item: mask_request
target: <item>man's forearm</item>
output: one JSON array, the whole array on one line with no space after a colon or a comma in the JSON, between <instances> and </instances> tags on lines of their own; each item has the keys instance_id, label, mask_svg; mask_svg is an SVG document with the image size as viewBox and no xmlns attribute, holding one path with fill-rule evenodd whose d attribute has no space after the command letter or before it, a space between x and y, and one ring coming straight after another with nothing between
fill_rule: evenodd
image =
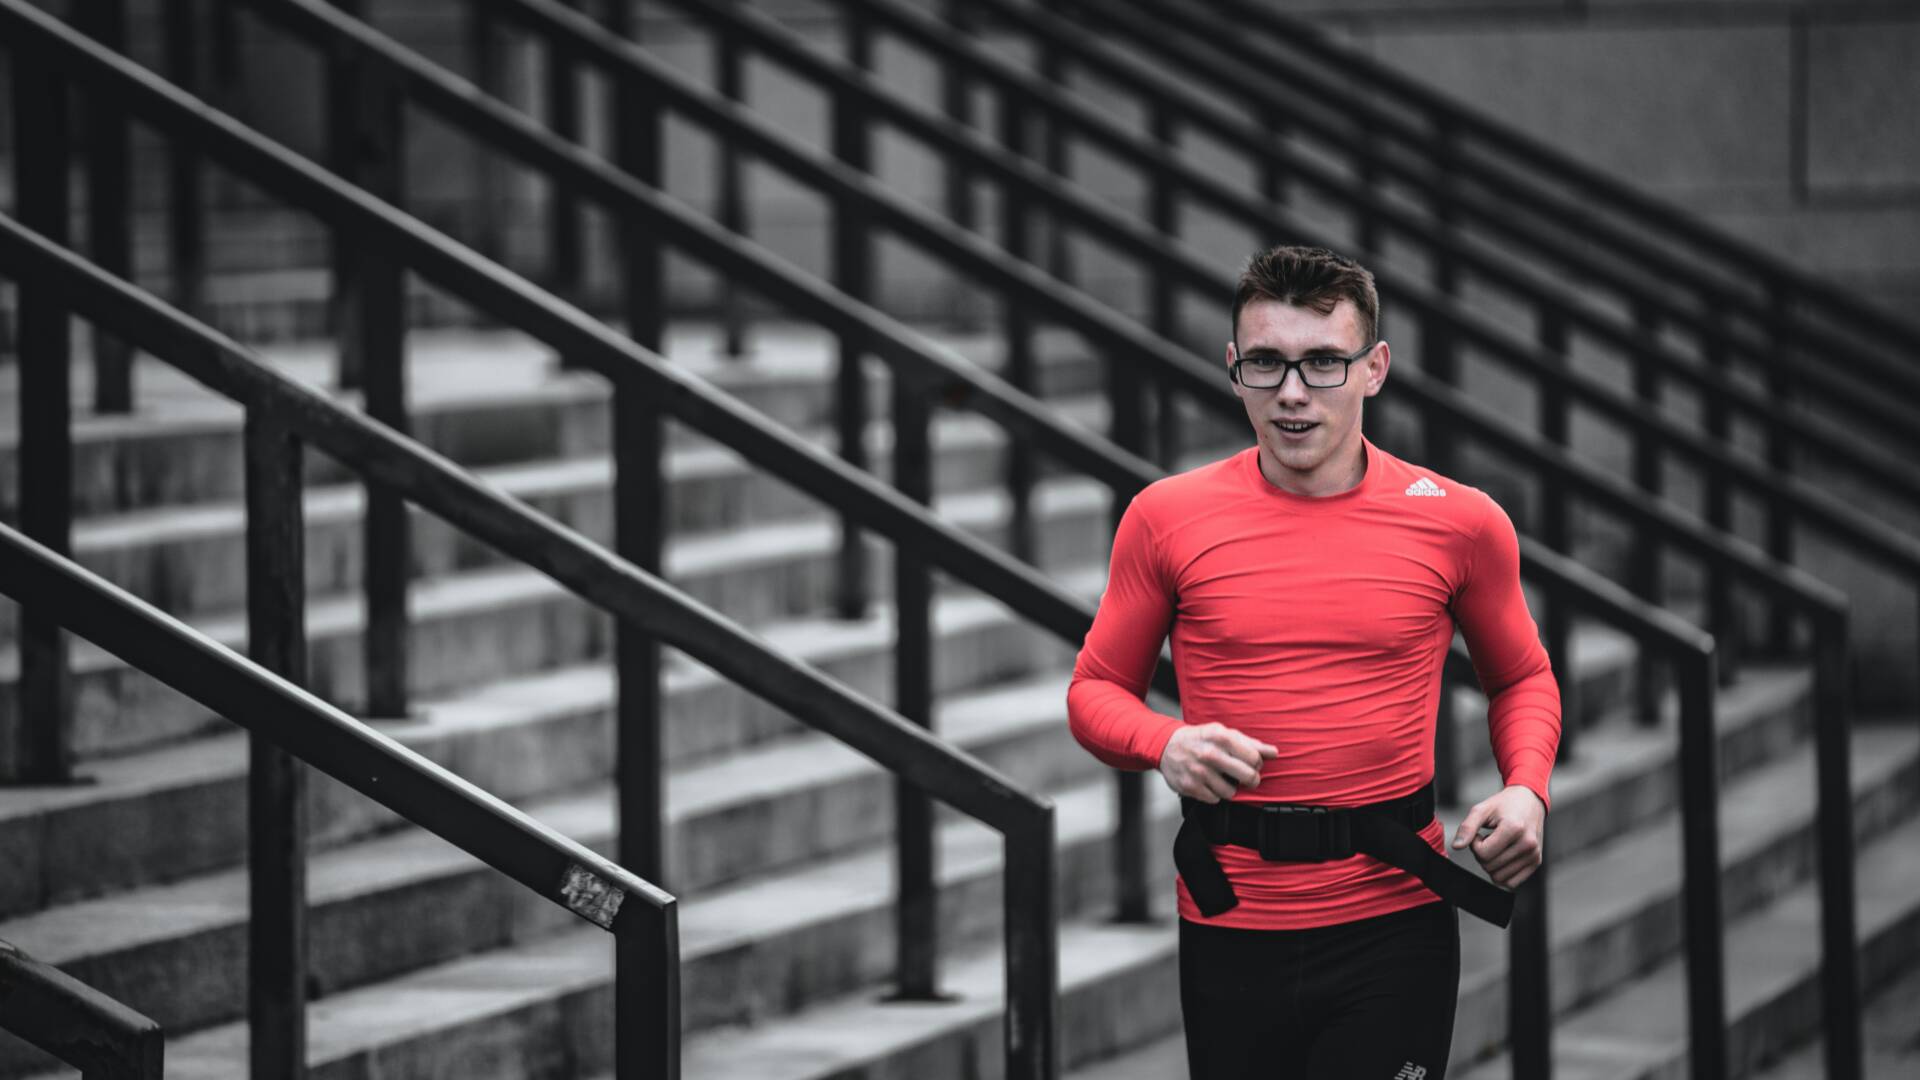
<instances>
[{"instance_id":1,"label":"man's forearm","mask_svg":"<svg viewBox=\"0 0 1920 1080\"><path fill-rule=\"evenodd\" d=\"M1115 768L1135 770L1156 768L1170 735L1182 725L1181 720L1153 711L1137 694L1114 681L1076 674L1067 694L1069 728L1077 741L1098 759Z\"/></svg>"}]
</instances>

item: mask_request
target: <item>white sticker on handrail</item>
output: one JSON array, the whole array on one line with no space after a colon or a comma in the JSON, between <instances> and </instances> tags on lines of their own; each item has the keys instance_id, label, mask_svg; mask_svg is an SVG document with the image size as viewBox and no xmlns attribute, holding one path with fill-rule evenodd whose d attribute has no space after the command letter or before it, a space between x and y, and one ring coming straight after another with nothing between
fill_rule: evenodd
<instances>
[{"instance_id":1,"label":"white sticker on handrail","mask_svg":"<svg viewBox=\"0 0 1920 1080\"><path fill-rule=\"evenodd\" d=\"M580 864L570 864L560 891L570 910L610 931L624 898L624 890L609 883Z\"/></svg>"}]
</instances>

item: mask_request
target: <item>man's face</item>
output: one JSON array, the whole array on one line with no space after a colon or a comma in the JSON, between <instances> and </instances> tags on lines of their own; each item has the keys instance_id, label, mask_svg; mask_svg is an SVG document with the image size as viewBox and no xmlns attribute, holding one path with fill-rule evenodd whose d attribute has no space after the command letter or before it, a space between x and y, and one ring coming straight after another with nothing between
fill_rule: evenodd
<instances>
[{"instance_id":1,"label":"man's face","mask_svg":"<svg viewBox=\"0 0 1920 1080\"><path fill-rule=\"evenodd\" d=\"M1235 382L1234 387L1248 413L1271 478L1280 481L1290 477L1304 481L1323 476L1323 466L1343 467L1359 453L1363 399L1377 394L1385 380L1390 359L1388 347L1380 342L1349 368L1344 386L1329 388L1307 388L1298 370L1288 372L1281 387L1255 390ZM1357 310L1351 301L1342 299L1331 312L1324 315L1307 308L1269 299L1255 299L1241 309L1235 341L1228 344L1226 360L1229 366L1242 357L1265 355L1296 359L1312 355L1351 356L1369 343L1362 338Z\"/></svg>"}]
</instances>

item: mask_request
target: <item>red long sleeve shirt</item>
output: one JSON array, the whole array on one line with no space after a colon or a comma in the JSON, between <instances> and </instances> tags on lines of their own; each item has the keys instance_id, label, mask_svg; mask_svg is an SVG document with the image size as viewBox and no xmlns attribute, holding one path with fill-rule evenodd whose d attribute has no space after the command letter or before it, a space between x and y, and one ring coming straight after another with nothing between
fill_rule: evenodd
<instances>
[{"instance_id":1,"label":"red long sleeve shirt","mask_svg":"<svg viewBox=\"0 0 1920 1080\"><path fill-rule=\"evenodd\" d=\"M1293 495L1265 481L1254 449L1154 483L1132 500L1116 531L1107 588L1080 654L1068 693L1069 726L1077 740L1102 761L1121 769L1154 769L1170 736L1183 721L1151 710L1142 699L1169 631L1185 724L1223 723L1279 748L1256 788L1239 791L1236 800L1355 806L1407 794L1430 782L1442 664L1457 623L1490 701L1489 729L1496 762L1505 783L1527 786L1545 802L1560 731L1560 695L1519 585L1517 539L1509 517L1483 492L1405 463L1363 440L1368 464L1360 485L1321 499ZM1254 929L1295 929L1368 918L1436 900L1416 878L1366 855L1325 863L1266 862L1250 849L1222 845L1214 850L1241 901L1215 919L1201 916L1182 882L1177 886L1180 916L1201 923ZM1444 853L1445 828L1436 820L1421 835Z\"/></svg>"}]
</instances>

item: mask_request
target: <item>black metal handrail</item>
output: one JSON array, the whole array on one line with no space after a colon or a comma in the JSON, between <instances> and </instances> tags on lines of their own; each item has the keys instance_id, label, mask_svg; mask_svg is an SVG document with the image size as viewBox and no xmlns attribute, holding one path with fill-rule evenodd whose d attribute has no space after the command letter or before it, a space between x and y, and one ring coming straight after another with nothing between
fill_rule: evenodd
<instances>
[{"instance_id":1,"label":"black metal handrail","mask_svg":"<svg viewBox=\"0 0 1920 1080\"><path fill-rule=\"evenodd\" d=\"M1216 392L1220 389L1220 385L1217 381L1213 381L1212 385Z\"/></svg>"},{"instance_id":2,"label":"black metal handrail","mask_svg":"<svg viewBox=\"0 0 1920 1080\"><path fill-rule=\"evenodd\" d=\"M872 348L896 370L894 393L896 444L895 475L902 488L923 503L931 492L931 458L924 441L930 400L969 405L1108 486L1120 502L1158 475L1149 465L1057 419L1036 402L994 378L939 352L872 308L832 290L745 240L724 231L602 160L584 154L505 105L475 96L472 87L339 11L307 0L270 0L253 8L316 45L332 50L351 46L390 76L396 97L416 102L445 122L599 204L621 221L639 220L734 278L758 287L862 348ZM923 996L934 994L937 928L933 923L932 819L916 792L899 792L897 845L903 867L901 919L914 921L897 935L903 992ZM900 674L896 678L901 713L927 724L931 715L930 567L951 565L936 552L926 564L904 545L895 567ZM1093 615L1077 602L1023 593L1037 575L1024 569L1024 583L991 582L997 595L1071 644L1082 640ZM858 444L860 425L845 424L860 414L843 409L857 394L842 394L842 448ZM1142 868L1122 866L1121 881L1138 880L1145 889ZM1162 670L1155 684L1170 692L1175 690L1171 668ZM1144 823L1127 839L1144 843ZM1022 565L998 555L1004 568Z\"/></svg>"},{"instance_id":3,"label":"black metal handrail","mask_svg":"<svg viewBox=\"0 0 1920 1080\"><path fill-rule=\"evenodd\" d=\"M405 438L269 367L229 340L0 217L0 266L10 277L32 272L70 298L74 310L119 332L218 392L265 414L286 431L519 561L534 567L623 622L664 639L722 674L1007 836L1009 871L1031 879L1008 884L1008 925L1032 933L1045 921L1032 918L1035 896L1051 902L1052 808L975 759L801 662L783 657L752 634L662 580L629 564ZM535 823L342 713L262 670L252 683L215 693L195 688L197 678L223 661L221 649L135 599L73 568L66 575L114 594L110 602L92 601L98 616L72 595L23 598L56 605L73 628L127 658L178 688L227 715L243 707L271 716L269 694L298 697L296 712L329 717L323 736L297 726L263 731L302 757L463 847L483 832L442 794L418 795L390 777L417 774L416 761L434 772L433 785L459 788L460 798L511 814L517 826L547 834ZM592 880L531 862L526 840L510 845L490 837L488 849L471 851L523 881L544 881L574 911L617 932L618 899L609 907ZM607 861L573 861L633 894L633 877ZM644 882L641 894L670 907L673 900ZM149 642L161 629L175 636L163 648ZM1024 976L1048 974L1016 963ZM333 733L344 724L357 742Z\"/></svg>"},{"instance_id":4,"label":"black metal handrail","mask_svg":"<svg viewBox=\"0 0 1920 1080\"><path fill-rule=\"evenodd\" d=\"M1664 540L1726 571L1812 620L1821 639L1821 666L1827 681L1820 694L1823 705L1837 704L1838 719L1821 724L1822 834L1847 828L1847 788L1830 783L1834 767L1844 779L1846 739L1845 688L1831 682L1840 672L1827 640L1840 640L1838 658L1845 655L1845 603L1836 592L1661 503L1649 508L1631 487L1570 457L1563 449L1516 430L1502 420L1488 416L1441 384L1415 373L1401 378L1423 413L1482 435L1488 441L1536 458L1533 464L1548 469L1547 486L1562 485L1592 497ZM882 109L863 87L864 77L804 49L764 18L735 7L681 6L738 34L785 65L827 82L834 93L856 92L862 105ZM1851 860L1839 859L1823 864L1823 890L1830 890L1822 916L1835 939L1846 940L1852 925ZM963 158L968 171L1001 172L1023 195L1036 194L1056 199L1055 206L1096 221L1099 213L1037 183L1021 183L1020 168L988 153ZM1173 367L1170 380L1237 422L1240 408L1218 379L1190 364ZM1702 1023L1696 1060L1704 1070L1724 1057L1723 1033L1718 1023ZM938 130L945 118L928 118L896 103L884 110L890 118L911 117L903 126L919 135L924 128ZM1720 1015L1718 1010L1704 1007L1719 999L1704 986L1693 998L1697 1018ZM1105 241L1138 240L1123 224L1094 230ZM1690 892L1708 888L1718 870L1690 878ZM880 5L864 0L847 0L869 18ZM1175 253L1163 239L1157 250L1163 258ZM1847 966L1852 954L1841 953L1833 966ZM543 0L515 0L530 7ZM947 133L950 144L965 138ZM1701 925L1714 926L1717 914ZM1564 643L1555 655L1564 659ZM1698 817L1687 829L1700 827Z\"/></svg>"},{"instance_id":5,"label":"black metal handrail","mask_svg":"<svg viewBox=\"0 0 1920 1080\"><path fill-rule=\"evenodd\" d=\"M162 1080L165 1038L159 1025L133 1009L49 965L37 961L13 945L0 940L0 1029L11 1032L81 1071L82 1080ZM18 534L0 525L0 545L11 541Z\"/></svg>"},{"instance_id":6,"label":"black metal handrail","mask_svg":"<svg viewBox=\"0 0 1920 1080\"><path fill-rule=\"evenodd\" d=\"M649 414L671 414L902 544L911 544L965 581L994 587L1037 621L1080 620L1081 634L1092 616L1042 576L937 520L922 506L818 450L732 398L668 366L659 357L409 217L203 105L137 66L78 35L19 0L0 0L0 21L16 59L30 51L34 58L252 182L349 234L363 253L396 261L614 380L623 423L616 428L616 446ZM1025 795L923 732L903 736L898 717L798 664L753 647L753 638L635 568L509 502L495 501L482 508L439 497L447 475L416 491L392 461L368 459L365 475L385 488L414 497L470 531L492 536L487 514L506 514L501 540L528 532L566 538L567 548L530 553L526 561L618 614L621 625L677 646L885 765L903 780L979 818L1006 835L1008 1073L1025 1078L1056 1073L1057 929L1053 921L1052 804ZM622 833L630 835L628 782L659 786L657 745L641 758L657 766L650 780L627 773L628 743L659 737L657 727L622 738ZM344 414L273 416L280 427L312 421L315 444L329 446ZM629 444L616 458L658 468L658 452ZM119 331L136 338L128 309L108 312ZM209 362L203 343L182 349L176 360ZM395 447L408 445L398 434L375 425ZM659 837L639 838L657 860Z\"/></svg>"},{"instance_id":7,"label":"black metal handrail","mask_svg":"<svg viewBox=\"0 0 1920 1080\"><path fill-rule=\"evenodd\" d=\"M1708 755L1702 776L1714 775L1711 763L1712 734L1710 720L1700 721L1697 716L1710 716L1712 670L1710 663L1703 666L1696 662L1682 662L1682 681L1689 684L1689 701L1706 703L1700 707L1689 707L1688 714L1696 718L1686 721L1689 730L1687 755L1690 759L1704 753ZM1716 915L1691 919L1691 938L1699 944L1690 954L1699 979L1714 983L1721 968L1715 926ZM1701 897L1698 912L1717 912L1717 891L1707 892L1702 878L1696 875L1689 902ZM1522 928L1522 934L1538 941L1537 953L1544 959L1545 949L1543 913L1538 913ZM1711 799L1706 808L1693 811L1695 822L1707 821L1708 827L1695 832L1695 840L1713 837ZM1717 852L1711 848L1702 848L1691 847L1689 858L1708 866L1717 866ZM1529 973L1539 970L1538 964L1522 963L1514 966L1520 989L1527 987ZM1717 997L1707 993L1699 999L1715 1017L1721 1013ZM1530 1007L1527 1003L1538 1000L1535 995L1516 993L1516 1007ZM570 48L583 49L585 42L569 41ZM1696 673L1708 681L1701 691ZM1231 402L1230 395L1216 395L1222 400ZM1699 735L1701 723L1706 724L1705 735ZM1564 646L1560 654L1564 663L1566 653ZM1209 384L1218 392L1218 381ZM1711 783L1702 790L1711 792ZM1688 772L1696 767L1690 762Z\"/></svg>"},{"instance_id":8,"label":"black metal handrail","mask_svg":"<svg viewBox=\"0 0 1920 1080\"><path fill-rule=\"evenodd\" d=\"M1643 512L1656 533L1704 558L1711 567L1730 567L1748 583L1781 599L1792 608L1810 614L1817 626L1843 625L1843 604L1831 590L1794 571L1789 571L1742 544L1730 544L1710 529L1693 523L1664 505L1645 512L1637 493L1595 471L1579 468L1566 456L1552 482L1573 479L1576 490L1609 497L1602 500L1637 524ZM732 31L751 26L750 40L782 63L809 75L831 79L832 92L845 92L851 83L860 84L860 75L815 54L806 54L778 29L752 13L730 7L696 10L713 23L724 23ZM1441 386L1415 376L1413 390L1428 417L1454 423L1464 418L1470 430L1487 418L1460 412L1468 404ZM1838 861L1827 868L1821 883L1837 890L1824 910L1832 926L1851 927L1851 861ZM1822 788L1822 827L1845 821L1845 786L1836 789L1826 783ZM1238 415L1238 404L1221 392L1218 380L1186 386L1205 401L1209 390L1222 415ZM1067 209L1090 219L1099 219L1096 209L1075 206L1056 192L1041 189L1041 184L1026 184L1021 193L1053 198L1052 209ZM965 159L968 169L1002 173L1018 184L1018 169L985 155ZM1845 735L1822 743L1822 769L1827 772L1837 756L1841 770L1845 765ZM921 113L902 126L918 135L922 129L937 129L941 121ZM1697 1059L1704 1069L1721 1054L1704 1035ZM865 17L872 17L882 5L862 0L849 0L849 6L858 6ZM1102 240L1113 242L1128 233L1125 227L1095 230ZM896 103L886 112L891 120L911 114L911 109ZM1843 688L1827 687L1821 701L1843 700ZM1505 426L1495 421L1494 442L1499 442ZM1162 242L1161 259L1176 254ZM1232 282L1220 282L1212 289L1218 292ZM1177 380L1185 383L1189 371L1181 371ZM1557 634L1548 633L1565 641L1565 629ZM862 97L864 107L878 104ZM957 138L948 138L948 151ZM1727 465L1716 458L1715 467ZM1837 940L1845 940L1845 934L1836 934ZM1836 725L1845 729L1845 718ZM1596 489L1581 484L1599 484Z\"/></svg>"},{"instance_id":9,"label":"black metal handrail","mask_svg":"<svg viewBox=\"0 0 1920 1080\"><path fill-rule=\"evenodd\" d=\"M1705 306L1687 321L1734 351L1759 360L1771 374L1790 379L1783 367L1788 350L1830 346L1836 328L1806 326L1794 309L1803 285L1829 296L1841 295L1798 274L1764 274L1759 291L1727 286L1649 242L1647 227L1625 230L1592 215L1585 199L1562 199L1530 185L1465 151L1460 142L1475 134L1457 107L1433 116L1427 131L1343 88L1354 75L1346 70L1335 80L1260 49L1244 29L1202 5L1174 8L1159 0L1131 0L1115 7L1070 0L1070 5L1110 32L1123 34L1200 81L1230 86L1233 93L1285 117L1284 125L1304 130L1359 162L1363 175L1412 182L1448 225L1468 222L1493 229L1620 291L1636 274L1668 291L1664 302L1645 297L1645 288L1628 292L1645 311L1673 310L1675 296L1695 296ZM1809 381L1794 388L1807 396L1832 399L1880 421L1893 438L1911 439L1916 411L1905 401L1878 400L1870 382L1853 380L1849 378ZM1920 369L1870 350L1849 357L1846 367L1920 393ZM1237 144L1258 154L1271 148L1288 169L1307 176L1302 159L1269 139ZM1563 243L1559 229L1530 226L1516 204L1559 226L1577 225L1581 243ZM1596 240L1614 249L1627 265L1610 270L1580 249ZM1259 22L1263 9L1240 0L1221 0L1242 17ZM1382 137L1421 155L1410 162L1381 152ZM1741 316L1762 336L1759 343L1742 337L1727 316ZM1253 71L1285 73L1288 90L1250 76ZM1669 209L1653 230L1685 217ZM1488 186L1488 195L1476 195L1460 179ZM1362 229L1370 229L1381 220L1362 210ZM1875 321L1865 314L1866 323L1844 322L1838 332ZM1919 356L1920 348L1910 337L1902 347ZM1342 115L1316 116L1316 107ZM1236 62L1219 64L1223 52Z\"/></svg>"},{"instance_id":10,"label":"black metal handrail","mask_svg":"<svg viewBox=\"0 0 1920 1080\"><path fill-rule=\"evenodd\" d=\"M1495 205L1470 204L1475 213L1509 230L1527 230L1528 243L1551 263L1602 285L1636 314L1626 325L1557 282L1532 272L1459 231L1449 217L1424 216L1272 138L1270 130L1156 66L1056 16L1016 0L965 0L1074 63L1130 89L1153 109L1167 130L1193 126L1286 178L1350 208L1363 220L1422 245L1449 292L1462 286L1461 271L1469 272L1537 310L1551 311L1570 333L1583 333L1647 373L1636 384L1674 383L1713 397L1717 406L1762 422L1769 441L1788 440L1823 453L1907 500L1920 503L1920 483L1902 458L1867 446L1856 433L1796 406L1791 399L1724 378L1724 364L1744 357L1772 367L1778 342L1755 342L1736 336L1725 322L1678 301L1679 289L1669 277L1602 264L1583 246ZM1263 193L1255 195L1211 172L1189 168L1166 174L1180 183L1178 191L1231 218L1288 235L1312 236L1323 231ZM1904 397L1838 382L1820 390L1885 421L1898 439L1920 437L1919 414ZM1118 125L1085 132L1105 149L1159 170L1168 157L1164 134L1115 141ZM1702 363L1684 355L1650 331L1655 325L1683 330L1701 341L1712 362ZM1071 96L1028 76L1028 101L1048 116L1058 115ZM889 19L923 45L939 37L938 22L921 15L917 25ZM1466 203L1472 195L1446 191L1445 197ZM1178 51L1177 57L1199 66L1192 52Z\"/></svg>"},{"instance_id":11,"label":"black metal handrail","mask_svg":"<svg viewBox=\"0 0 1920 1080\"><path fill-rule=\"evenodd\" d=\"M1709 475L1709 520L1728 528L1731 481L1754 493L1774 514L1769 542L1777 556L1791 553L1791 529L1799 520L1815 525L1920 583L1920 542L1807 482L1737 454L1720 441L1644 407L1645 391L1635 399L1562 360L1565 322L1544 327L1542 344L1529 346L1491 321L1472 315L1443 292L1381 271L1382 286L1420 319L1424 332L1441 331L1449 349L1468 341L1539 380L1565 426L1565 407L1573 399L1631 431L1639 448L1633 473L1645 489L1659 491L1659 456L1665 450L1677 452ZM1128 130L973 43L949 36L934 18L887 0L841 0L841 5L1009 92L1066 120L1105 149L1185 192L1195 189L1214 206L1264 229L1303 229L1262 202L1241 196L1197 167L1164 158L1152 140ZM1019 187L1022 195L1140 261L1156 281L1156 294L1168 294L1177 283L1217 297L1234 284L1210 263L1117 210L1074 192L1056 179L1045 184L999 151L972 157L972 168ZM715 25L725 25L792 69L837 91L859 93L865 105L878 93L843 66L801 46L763 16L728 6L709 8L676 2ZM902 102L890 102L883 116L952 155L975 148L944 118ZM1653 555L1642 545L1632 575L1644 596L1657 597ZM1730 608L1723 582L1715 582L1715 628L1730 626ZM1825 449L1840 453L1846 441L1811 424L1806 430ZM1911 477L1894 477L1875 467L1897 491L1913 487ZM1196 393L1215 389L1183 372L1180 380ZM1695 372L1692 387L1705 393L1717 384ZM1435 365L1441 348L1428 348L1428 361ZM1642 340L1664 364L1656 346Z\"/></svg>"},{"instance_id":12,"label":"black metal handrail","mask_svg":"<svg viewBox=\"0 0 1920 1080\"><path fill-rule=\"evenodd\" d=\"M1591 223L1590 207L1598 204L1635 220L1641 230L1592 234L1637 259L1659 253L1644 242L1644 234L1683 241L1696 251L1727 265L1738 277L1758 279L1757 295L1772 296L1788 291L1829 309L1832 323L1869 329L1911 356L1920 355L1920 327L1822 282L1773 254L1585 164L1549 144L1455 101L1367 54L1336 41L1308 21L1249 0L1209 0L1213 6L1267 32L1264 39L1291 52L1294 57L1368 86L1373 95L1391 97L1426 116L1433 130L1479 138L1529 169L1577 189L1579 198L1559 200L1542 209L1584 228ZM1484 160L1459 164L1505 193L1518 190L1493 163ZM1315 99L1321 104L1348 104L1346 97L1337 93Z\"/></svg>"}]
</instances>

